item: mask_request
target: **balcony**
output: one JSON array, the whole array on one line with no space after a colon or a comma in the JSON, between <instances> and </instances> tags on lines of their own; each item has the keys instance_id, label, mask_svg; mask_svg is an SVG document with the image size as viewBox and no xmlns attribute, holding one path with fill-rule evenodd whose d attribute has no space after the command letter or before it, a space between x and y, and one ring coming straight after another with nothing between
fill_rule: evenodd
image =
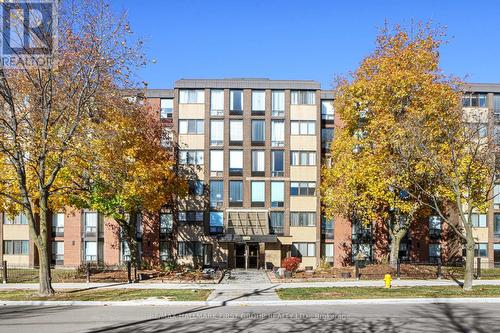
<instances>
[{"instance_id":1,"label":"balcony","mask_svg":"<svg viewBox=\"0 0 500 333\"><path fill-rule=\"evenodd\" d=\"M64 235L64 227L52 227L52 236L55 237L63 237Z\"/></svg>"}]
</instances>

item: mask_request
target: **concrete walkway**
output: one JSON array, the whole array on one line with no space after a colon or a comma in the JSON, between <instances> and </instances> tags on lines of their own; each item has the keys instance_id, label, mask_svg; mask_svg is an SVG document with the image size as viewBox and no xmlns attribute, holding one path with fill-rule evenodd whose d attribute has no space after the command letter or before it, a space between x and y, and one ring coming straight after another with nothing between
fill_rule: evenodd
<instances>
[{"instance_id":1,"label":"concrete walkway","mask_svg":"<svg viewBox=\"0 0 500 333\"><path fill-rule=\"evenodd\" d=\"M255 290L287 288L331 287L383 287L385 283L381 280L363 280L357 281L351 280L345 281L323 282L278 283L264 282L252 282L252 280L240 280L237 281L246 281L242 283L235 282L233 283L224 283L224 279L221 284L198 284L188 283L184 284L174 283L159 283L145 282L128 284L128 283L56 283L52 284L55 289L85 289L110 288L153 289L203 289L226 290ZM457 285L457 282L450 280L393 280L392 286L438 286ZM38 289L38 284L30 283L21 283L17 284L11 283L6 284L0 284L0 291L3 289ZM474 280L474 285L500 285L500 280Z\"/></svg>"}]
</instances>

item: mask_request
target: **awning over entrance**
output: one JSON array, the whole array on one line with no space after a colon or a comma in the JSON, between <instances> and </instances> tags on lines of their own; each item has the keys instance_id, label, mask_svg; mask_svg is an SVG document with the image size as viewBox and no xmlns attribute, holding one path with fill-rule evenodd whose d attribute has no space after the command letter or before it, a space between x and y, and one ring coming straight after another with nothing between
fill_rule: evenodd
<instances>
[{"instance_id":1,"label":"awning over entrance","mask_svg":"<svg viewBox=\"0 0 500 333\"><path fill-rule=\"evenodd\" d=\"M276 235L252 235L248 236L231 234L226 234L217 239L219 243L272 243L277 242L278 239Z\"/></svg>"},{"instance_id":2,"label":"awning over entrance","mask_svg":"<svg viewBox=\"0 0 500 333\"><path fill-rule=\"evenodd\" d=\"M227 223L226 234L230 234L246 236L261 235L269 235L269 225L268 210L227 210Z\"/></svg>"}]
</instances>

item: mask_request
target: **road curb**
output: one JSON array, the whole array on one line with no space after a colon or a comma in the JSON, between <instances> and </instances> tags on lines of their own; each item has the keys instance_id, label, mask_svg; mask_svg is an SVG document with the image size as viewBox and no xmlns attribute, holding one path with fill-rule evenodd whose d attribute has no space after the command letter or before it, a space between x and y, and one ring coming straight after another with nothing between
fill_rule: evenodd
<instances>
[{"instance_id":1,"label":"road curb","mask_svg":"<svg viewBox=\"0 0 500 333\"><path fill-rule=\"evenodd\" d=\"M149 300L127 301L0 301L0 306L170 306L186 306L197 307L204 306L209 307L232 306L279 306L332 305L364 305L377 304L381 305L388 304L431 304L442 303L453 304L462 303L473 304L500 303L500 298L393 298L391 299L351 299L329 300L290 300L268 301L176 301Z\"/></svg>"}]
</instances>

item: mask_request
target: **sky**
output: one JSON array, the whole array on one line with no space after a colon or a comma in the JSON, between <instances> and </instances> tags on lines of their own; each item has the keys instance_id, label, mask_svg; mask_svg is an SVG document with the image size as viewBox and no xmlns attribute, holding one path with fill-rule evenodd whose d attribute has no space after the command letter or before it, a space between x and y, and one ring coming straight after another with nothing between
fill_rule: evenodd
<instances>
[{"instance_id":1,"label":"sky","mask_svg":"<svg viewBox=\"0 0 500 333\"><path fill-rule=\"evenodd\" d=\"M139 77L148 84L148 88L172 88L175 81L181 78L239 78L302 79L319 81L323 89L331 89L335 76L347 74L357 68L363 58L374 50L376 35L384 23L410 25L412 21L431 21L447 28L448 42L440 51L442 68L445 73L458 76L469 82L488 83L500 83L500 0L433 0L378 0L352 1L324 0L148 0L112 0L113 8L118 12L126 11L133 31L145 41L145 52L149 59L154 60L139 73Z\"/></svg>"}]
</instances>

